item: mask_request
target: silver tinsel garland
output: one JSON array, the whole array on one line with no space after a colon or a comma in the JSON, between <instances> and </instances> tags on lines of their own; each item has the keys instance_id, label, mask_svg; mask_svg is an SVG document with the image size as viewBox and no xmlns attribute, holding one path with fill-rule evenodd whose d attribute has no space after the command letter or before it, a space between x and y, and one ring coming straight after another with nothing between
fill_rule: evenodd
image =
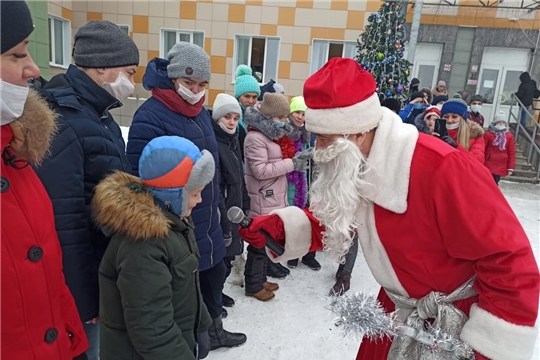
<instances>
[{"instance_id":1,"label":"silver tinsel garland","mask_svg":"<svg viewBox=\"0 0 540 360\"><path fill-rule=\"evenodd\" d=\"M335 316L336 325L341 327L345 336L364 337L375 340L386 337L407 336L413 338L423 346L428 356L421 358L452 360L474 360L475 356L471 347L459 339L449 335L440 329L433 327L427 321L424 329L418 329L408 326L397 320L395 314L387 314L374 294L355 293L342 296L330 296L329 309Z\"/></svg>"}]
</instances>

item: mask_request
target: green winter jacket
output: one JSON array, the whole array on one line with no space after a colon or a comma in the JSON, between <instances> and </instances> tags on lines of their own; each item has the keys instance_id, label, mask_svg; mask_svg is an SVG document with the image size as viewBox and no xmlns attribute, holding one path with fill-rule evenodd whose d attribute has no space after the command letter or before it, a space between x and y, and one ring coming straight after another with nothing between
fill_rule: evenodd
<instances>
[{"instance_id":1,"label":"green winter jacket","mask_svg":"<svg viewBox=\"0 0 540 360\"><path fill-rule=\"evenodd\" d=\"M99 268L100 310L100 360L164 360L169 359L194 360L198 333L210 327L211 319L200 293L198 265L199 254L191 222L182 221L172 213L166 212L156 205L151 194L145 190L140 179L122 172L116 172L105 179L96 188L93 205L97 223L112 237Z\"/></svg>"}]
</instances>

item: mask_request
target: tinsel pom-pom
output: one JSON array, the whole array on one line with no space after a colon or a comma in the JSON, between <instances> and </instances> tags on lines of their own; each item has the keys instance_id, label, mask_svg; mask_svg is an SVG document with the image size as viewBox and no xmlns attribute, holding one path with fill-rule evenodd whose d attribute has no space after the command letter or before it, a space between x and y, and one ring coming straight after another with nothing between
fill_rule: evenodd
<instances>
[{"instance_id":1,"label":"tinsel pom-pom","mask_svg":"<svg viewBox=\"0 0 540 360\"><path fill-rule=\"evenodd\" d=\"M374 340L383 338L383 337L392 335L391 330L393 327L394 320L392 316L387 314L374 294L353 293L342 296L330 296L329 309L336 316L335 321L341 327L343 334L351 336L360 337L364 336Z\"/></svg>"}]
</instances>

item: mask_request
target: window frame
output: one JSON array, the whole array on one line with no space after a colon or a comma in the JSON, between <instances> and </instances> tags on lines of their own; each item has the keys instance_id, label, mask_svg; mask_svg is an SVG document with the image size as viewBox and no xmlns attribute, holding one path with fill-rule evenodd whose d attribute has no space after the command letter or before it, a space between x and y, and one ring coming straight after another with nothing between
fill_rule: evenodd
<instances>
[{"instance_id":1,"label":"window frame","mask_svg":"<svg viewBox=\"0 0 540 360\"><path fill-rule=\"evenodd\" d=\"M52 14L48 14L48 29L50 37L50 46L51 52L49 55L50 59L49 62L49 66L67 69L71 63L72 52L71 49L71 21L67 19ZM54 22L56 19L62 23L62 30L63 32L62 37L63 63L58 65L55 61L55 54L56 46L54 30Z\"/></svg>"},{"instance_id":2,"label":"window frame","mask_svg":"<svg viewBox=\"0 0 540 360\"><path fill-rule=\"evenodd\" d=\"M202 46L203 50L206 37L205 35L205 31L201 30L187 30L183 29L165 28L160 28L160 46L159 53L160 58L165 58L167 54L165 51L165 32L176 32L177 44L179 42L180 34L190 34L190 43L193 44L193 33L200 33L203 35Z\"/></svg>"},{"instance_id":3,"label":"window frame","mask_svg":"<svg viewBox=\"0 0 540 360\"><path fill-rule=\"evenodd\" d=\"M277 57L276 64L276 70L275 81L278 81L279 68L281 45L281 36L250 35L242 34L234 34L234 41L233 60L232 64L233 66L232 73L232 80L231 84L234 84L236 79L236 70L239 65L242 65L237 63L238 59L237 48L238 50L238 41L240 37L249 38L248 63L247 65L251 68L251 60L252 46L253 38L260 38L265 39L265 51L263 56L264 60L262 76L262 82L258 85L264 85L265 75L267 66L266 59L268 47L266 41L268 39L275 39L279 41Z\"/></svg>"},{"instance_id":4,"label":"window frame","mask_svg":"<svg viewBox=\"0 0 540 360\"><path fill-rule=\"evenodd\" d=\"M325 39L317 38L313 38L311 47L310 68L310 76L316 72L321 68L313 70L314 59L313 59L315 52L315 42L324 42L328 45L327 47L325 57L327 63L329 60L328 58L330 50L330 44L336 44L343 45L342 53L342 57L345 58L344 56L346 49L346 45L348 44L352 45L353 43L355 47L358 45L356 41L340 40Z\"/></svg>"}]
</instances>

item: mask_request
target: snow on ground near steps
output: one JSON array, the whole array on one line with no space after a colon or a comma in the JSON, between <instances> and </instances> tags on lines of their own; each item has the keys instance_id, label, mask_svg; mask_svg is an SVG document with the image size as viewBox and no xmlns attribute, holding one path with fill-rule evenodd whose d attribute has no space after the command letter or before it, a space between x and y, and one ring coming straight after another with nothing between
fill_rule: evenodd
<instances>
[{"instance_id":1,"label":"snow on ground near steps","mask_svg":"<svg viewBox=\"0 0 540 360\"><path fill-rule=\"evenodd\" d=\"M265 303L246 297L243 288L226 282L224 292L235 299L236 305L232 308L227 308L229 315L224 321L225 330L247 333L248 342L242 346L231 349L219 349L211 352L206 359L211 360L233 359L238 360L354 360L361 340L343 336L338 327L334 326L333 315L326 309L327 303L326 295L333 285L337 264L324 253L318 251L317 257L323 268L319 271L313 271L300 263L297 269L291 270L291 274L284 280L275 280L280 286L275 298ZM540 186L513 183L501 181L500 187L522 224L531 242L537 261L540 262ZM351 291L378 293L379 288L361 254L359 252L351 283ZM539 342L537 338L533 359L540 359ZM121 127L126 144L129 127Z\"/></svg>"},{"instance_id":2,"label":"snow on ground near steps","mask_svg":"<svg viewBox=\"0 0 540 360\"><path fill-rule=\"evenodd\" d=\"M334 324L333 317L326 308L327 303L325 297L333 284L337 264L324 253L318 251L317 257L323 268L319 271L313 271L300 263L285 280L275 280L280 286L275 298L266 303L245 296L243 288L226 282L224 293L234 298L237 304L232 308L227 308L229 315L224 321L224 328L230 331L244 332L248 337L247 343L242 346L231 349L220 349L210 352L208 360L232 359L239 360L354 360L361 340L343 336ZM501 188L525 229L533 247L537 261L540 261L539 237L540 233L540 186L501 182ZM359 291L377 293L379 288L371 274L367 265L359 252L351 283L351 291ZM540 359L538 338L533 359Z\"/></svg>"}]
</instances>

